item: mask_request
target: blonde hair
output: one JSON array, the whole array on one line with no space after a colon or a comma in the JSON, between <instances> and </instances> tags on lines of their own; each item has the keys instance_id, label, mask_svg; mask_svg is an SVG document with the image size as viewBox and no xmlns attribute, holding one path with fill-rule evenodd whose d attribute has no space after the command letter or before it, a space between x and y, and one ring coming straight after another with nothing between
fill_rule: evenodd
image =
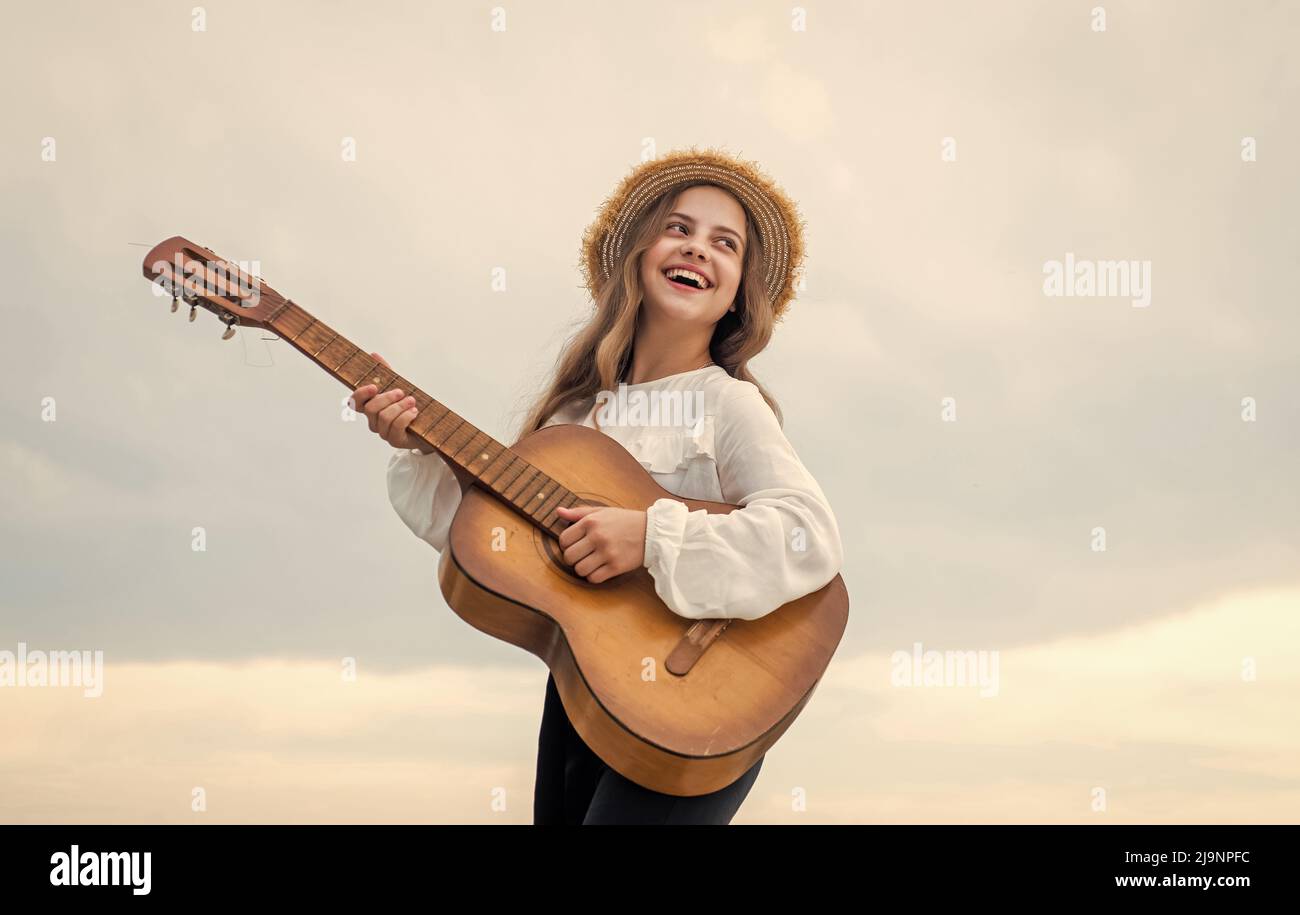
<instances>
[{"instance_id":1,"label":"blonde hair","mask_svg":"<svg viewBox=\"0 0 1300 915\"><path fill-rule=\"evenodd\" d=\"M690 186L712 185L732 194L727 188L703 180L664 193L629 230L630 245L595 298L593 315L566 342L557 357L551 379L526 412L519 438L539 430L556 411L575 401L584 401L602 391L613 391L629 370L634 346L636 320L644 296L639 273L643 253L655 243L679 195ZM713 361L735 378L755 384L781 424L783 419L778 403L748 370L748 362L769 344L776 320L763 280L761 239L750 213L745 208L747 236L735 312L727 311L718 321L708 348Z\"/></svg>"}]
</instances>

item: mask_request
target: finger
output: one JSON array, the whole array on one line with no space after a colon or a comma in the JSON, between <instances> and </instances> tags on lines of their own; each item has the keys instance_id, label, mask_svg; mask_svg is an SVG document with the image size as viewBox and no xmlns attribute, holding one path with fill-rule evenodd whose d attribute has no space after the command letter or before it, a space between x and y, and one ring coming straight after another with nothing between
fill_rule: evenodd
<instances>
[{"instance_id":1,"label":"finger","mask_svg":"<svg viewBox=\"0 0 1300 915\"><path fill-rule=\"evenodd\" d=\"M367 413L372 415L377 413L389 404L403 397L406 394L399 388L394 388L372 397L367 404L366 409Z\"/></svg>"},{"instance_id":2,"label":"finger","mask_svg":"<svg viewBox=\"0 0 1300 915\"><path fill-rule=\"evenodd\" d=\"M613 564L607 562L585 576L590 583L601 583L615 576Z\"/></svg>"},{"instance_id":3,"label":"finger","mask_svg":"<svg viewBox=\"0 0 1300 915\"><path fill-rule=\"evenodd\" d=\"M578 520L577 522L571 522L560 534L558 538L558 542L561 548L566 548L578 542L584 538L590 525Z\"/></svg>"},{"instance_id":4,"label":"finger","mask_svg":"<svg viewBox=\"0 0 1300 915\"><path fill-rule=\"evenodd\" d=\"M371 353L372 357L376 358L383 365L391 370L391 366L384 359L384 358L377 353Z\"/></svg>"},{"instance_id":5,"label":"finger","mask_svg":"<svg viewBox=\"0 0 1300 915\"><path fill-rule=\"evenodd\" d=\"M573 566L574 574L584 577L598 569L606 563L606 558L600 553L594 552L584 558L578 563Z\"/></svg>"},{"instance_id":6,"label":"finger","mask_svg":"<svg viewBox=\"0 0 1300 915\"><path fill-rule=\"evenodd\" d=\"M567 522L566 527L560 532L560 544L564 546L574 542L582 536L590 524L581 527L588 517L604 506L583 506L574 508L557 508L557 513L561 519ZM567 541L564 535L569 535Z\"/></svg>"},{"instance_id":7,"label":"finger","mask_svg":"<svg viewBox=\"0 0 1300 915\"><path fill-rule=\"evenodd\" d=\"M358 387L354 391L351 398L351 406L354 411L358 412L362 412L365 405L374 395L377 390L377 386L370 384L366 384Z\"/></svg>"},{"instance_id":8,"label":"finger","mask_svg":"<svg viewBox=\"0 0 1300 915\"><path fill-rule=\"evenodd\" d=\"M562 555L566 563L573 567L578 562L592 554L596 548L594 543L588 538L583 538L565 549L562 550Z\"/></svg>"},{"instance_id":9,"label":"finger","mask_svg":"<svg viewBox=\"0 0 1300 915\"><path fill-rule=\"evenodd\" d=\"M392 389L370 399L365 406L365 410L371 431L378 431L377 418L378 413L403 396L403 392L399 389Z\"/></svg>"},{"instance_id":10,"label":"finger","mask_svg":"<svg viewBox=\"0 0 1300 915\"><path fill-rule=\"evenodd\" d=\"M390 427L390 433L393 444L406 444L408 440L408 427L418 414L417 406L412 405L397 416Z\"/></svg>"},{"instance_id":11,"label":"finger","mask_svg":"<svg viewBox=\"0 0 1300 915\"><path fill-rule=\"evenodd\" d=\"M390 405L377 414L379 433L383 439L392 443L391 427L394 420L414 404L414 398L407 398Z\"/></svg>"}]
</instances>

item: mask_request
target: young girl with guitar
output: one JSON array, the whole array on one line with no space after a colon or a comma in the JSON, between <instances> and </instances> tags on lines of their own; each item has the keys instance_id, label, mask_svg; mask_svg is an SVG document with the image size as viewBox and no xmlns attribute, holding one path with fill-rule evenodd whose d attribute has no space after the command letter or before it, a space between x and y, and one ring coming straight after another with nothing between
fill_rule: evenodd
<instances>
[{"instance_id":1,"label":"young girl with guitar","mask_svg":"<svg viewBox=\"0 0 1300 915\"><path fill-rule=\"evenodd\" d=\"M691 148L634 167L583 236L584 267L595 304L592 319L566 344L549 387L530 409L520 436L557 423L584 424L618 440L667 491L683 497L731 502L742 507L726 515L690 511L684 503L662 497L644 512L591 504L557 510L567 524L558 546L575 574L594 584L642 567L653 576L655 591L671 611L689 619L758 619L836 578L843 556L837 523L824 494L784 435L776 402L751 374L747 363L765 348L793 293L794 274L803 257L802 222L792 201L754 165L719 151ZM759 774L762 758L730 785L706 794L685 797L649 790L611 769L583 741L568 719L552 674L548 681L539 744L533 818L536 824L729 824ZM387 464L391 504L413 533L443 552L467 478L406 427L419 412L406 391L364 384L353 391L354 408L366 415L370 429L398 450Z\"/></svg>"}]
</instances>

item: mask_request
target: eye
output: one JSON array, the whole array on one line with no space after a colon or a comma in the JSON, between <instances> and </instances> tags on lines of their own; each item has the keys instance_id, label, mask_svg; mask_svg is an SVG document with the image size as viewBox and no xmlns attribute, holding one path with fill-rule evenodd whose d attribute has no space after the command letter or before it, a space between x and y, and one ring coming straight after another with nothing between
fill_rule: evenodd
<instances>
[{"instance_id":1,"label":"eye","mask_svg":"<svg viewBox=\"0 0 1300 915\"><path fill-rule=\"evenodd\" d=\"M667 228L680 227L685 234L689 231L685 225L679 222L668 223ZM738 251L739 249L735 241L729 237L724 237L723 240L726 241L733 251Z\"/></svg>"}]
</instances>

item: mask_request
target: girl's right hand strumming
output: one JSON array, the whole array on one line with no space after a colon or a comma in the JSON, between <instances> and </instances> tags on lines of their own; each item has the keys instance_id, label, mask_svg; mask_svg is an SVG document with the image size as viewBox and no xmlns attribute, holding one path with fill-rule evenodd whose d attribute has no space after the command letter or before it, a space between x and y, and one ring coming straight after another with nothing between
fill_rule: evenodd
<instances>
[{"instance_id":1,"label":"girl's right hand strumming","mask_svg":"<svg viewBox=\"0 0 1300 915\"><path fill-rule=\"evenodd\" d=\"M421 439L409 432L408 425L418 414L413 397L399 389L391 389L380 394L375 384L364 384L355 389L352 398L353 409L357 412L363 412L367 418L370 431L375 432L386 442L395 448L418 449L427 455L435 450ZM377 353L370 354L391 371L391 366Z\"/></svg>"}]
</instances>

